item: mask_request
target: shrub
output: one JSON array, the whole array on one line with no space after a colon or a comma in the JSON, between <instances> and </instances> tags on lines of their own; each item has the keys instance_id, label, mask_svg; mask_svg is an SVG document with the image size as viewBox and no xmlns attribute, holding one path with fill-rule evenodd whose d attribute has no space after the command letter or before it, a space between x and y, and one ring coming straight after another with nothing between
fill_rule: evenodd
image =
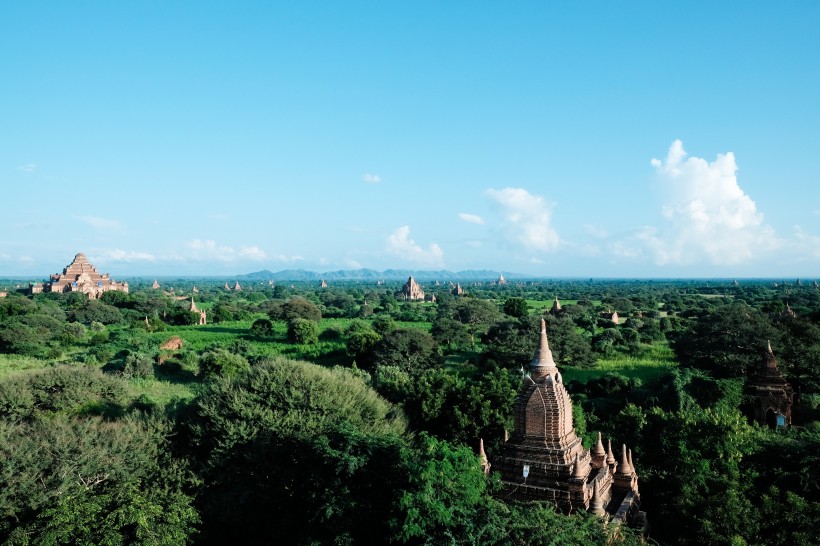
<instances>
[{"instance_id":1,"label":"shrub","mask_svg":"<svg viewBox=\"0 0 820 546\"><path fill-rule=\"evenodd\" d=\"M288 339L293 342L305 345L306 344L313 344L318 342L318 334L319 332L318 325L313 321L301 318L294 318L288 322Z\"/></svg>"}]
</instances>

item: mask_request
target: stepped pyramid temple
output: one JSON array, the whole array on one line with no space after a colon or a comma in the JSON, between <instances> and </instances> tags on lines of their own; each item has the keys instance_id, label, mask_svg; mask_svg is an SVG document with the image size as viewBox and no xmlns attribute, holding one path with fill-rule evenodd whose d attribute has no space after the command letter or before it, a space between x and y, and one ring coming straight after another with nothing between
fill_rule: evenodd
<instances>
[{"instance_id":1,"label":"stepped pyramid temple","mask_svg":"<svg viewBox=\"0 0 820 546\"><path fill-rule=\"evenodd\" d=\"M764 354L763 363L757 375L748 379L746 388L753 401L753 419L762 425L767 425L771 428L787 427L791 425L793 397L793 391L791 386L785 379L778 368L775 356L769 343L768 347Z\"/></svg>"},{"instance_id":2,"label":"stepped pyramid temple","mask_svg":"<svg viewBox=\"0 0 820 546\"><path fill-rule=\"evenodd\" d=\"M525 375L515 403L514 414L514 432L504 445L503 454L492 461L492 470L499 473L503 487L498 497L503 500L550 500L565 513L584 510L639 527L645 527L646 515L640 511L640 499L637 474L632 462L632 452L623 444L619 460L614 456L610 439L606 451L599 432L596 446L591 450L585 449L573 426L571 402L549 348L545 322L541 319L540 345L530 365L529 374Z\"/></svg>"},{"instance_id":3,"label":"stepped pyramid temple","mask_svg":"<svg viewBox=\"0 0 820 546\"><path fill-rule=\"evenodd\" d=\"M406 301L424 300L424 292L418 283L416 283L414 279L411 275L407 282L403 285L402 289L402 293Z\"/></svg>"},{"instance_id":4,"label":"stepped pyramid temple","mask_svg":"<svg viewBox=\"0 0 820 546\"><path fill-rule=\"evenodd\" d=\"M116 282L110 279L108 274L99 274L83 253L78 253L70 264L64 268L61 274L52 274L49 281L44 283L31 283L29 289L30 294L36 294L46 292L80 292L88 295L90 299L97 299L106 291L117 291L128 292L128 282Z\"/></svg>"}]
</instances>

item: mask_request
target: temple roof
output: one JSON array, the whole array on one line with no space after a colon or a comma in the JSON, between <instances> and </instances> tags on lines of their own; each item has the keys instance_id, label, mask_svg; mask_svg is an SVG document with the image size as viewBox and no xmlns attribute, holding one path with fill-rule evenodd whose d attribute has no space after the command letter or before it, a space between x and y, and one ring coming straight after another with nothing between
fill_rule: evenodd
<instances>
[{"instance_id":1,"label":"temple roof","mask_svg":"<svg viewBox=\"0 0 820 546\"><path fill-rule=\"evenodd\" d=\"M552 353L549 347L545 321L542 317L541 322L540 338L539 345L531 362L530 369L534 377L539 377L558 370L554 361Z\"/></svg>"}]
</instances>

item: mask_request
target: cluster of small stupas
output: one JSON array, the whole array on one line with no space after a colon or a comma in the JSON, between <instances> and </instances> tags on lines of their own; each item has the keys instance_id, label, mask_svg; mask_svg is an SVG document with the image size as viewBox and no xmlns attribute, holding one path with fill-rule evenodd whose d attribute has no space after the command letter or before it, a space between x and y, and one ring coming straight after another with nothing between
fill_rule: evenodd
<instances>
[{"instance_id":1,"label":"cluster of small stupas","mask_svg":"<svg viewBox=\"0 0 820 546\"><path fill-rule=\"evenodd\" d=\"M86 294L89 298L94 299L99 298L105 291L117 291L128 292L128 282L116 282L110 279L109 274L100 274L83 253L77 253L70 264L64 268L61 274L52 274L49 281L44 283L31 283L29 287L30 294L36 294L46 292L78 292Z\"/></svg>"},{"instance_id":2,"label":"cluster of small stupas","mask_svg":"<svg viewBox=\"0 0 820 546\"><path fill-rule=\"evenodd\" d=\"M502 455L493 459L493 470L499 474L503 488L498 495L502 500L545 500L554 502L559 509L566 513L583 510L602 516L606 516L640 527L645 526L646 516L640 509L640 499L637 474L633 465L631 451L624 444L617 460L609 440L605 449L599 432L596 445L590 450L585 449L573 426L571 401L549 347L545 322L542 318L539 346L515 401L513 434L504 444ZM490 463L483 451L482 441L481 453L485 471L489 471Z\"/></svg>"}]
</instances>

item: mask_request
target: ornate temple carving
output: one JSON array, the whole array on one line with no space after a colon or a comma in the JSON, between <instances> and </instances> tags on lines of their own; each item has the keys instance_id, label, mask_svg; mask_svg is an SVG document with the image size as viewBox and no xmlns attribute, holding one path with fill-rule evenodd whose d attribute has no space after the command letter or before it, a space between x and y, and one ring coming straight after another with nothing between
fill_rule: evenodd
<instances>
[{"instance_id":1,"label":"ornate temple carving","mask_svg":"<svg viewBox=\"0 0 820 546\"><path fill-rule=\"evenodd\" d=\"M609 517L641 527L645 526L645 514L640 511L640 499L637 474L631 460L631 453L624 444L620 460L616 460L609 440L609 450L605 451L600 433L593 449L587 451L574 430L571 401L549 347L545 322L542 318L539 346L531 363L528 374L524 376L514 407L514 432L504 446L502 455L493 459L493 471L499 473L503 488L498 495L502 500L546 500L554 502L558 508L566 513L582 510Z\"/></svg>"},{"instance_id":2,"label":"ornate temple carving","mask_svg":"<svg viewBox=\"0 0 820 546\"><path fill-rule=\"evenodd\" d=\"M108 274L99 274L94 266L89 262L83 253L78 253L70 264L64 268L61 274L51 274L49 282L42 283L31 283L29 289L30 294L36 294L46 292L78 292L86 294L91 299L97 299L106 291L117 291L128 292L128 282L116 282L110 279Z\"/></svg>"}]
</instances>

